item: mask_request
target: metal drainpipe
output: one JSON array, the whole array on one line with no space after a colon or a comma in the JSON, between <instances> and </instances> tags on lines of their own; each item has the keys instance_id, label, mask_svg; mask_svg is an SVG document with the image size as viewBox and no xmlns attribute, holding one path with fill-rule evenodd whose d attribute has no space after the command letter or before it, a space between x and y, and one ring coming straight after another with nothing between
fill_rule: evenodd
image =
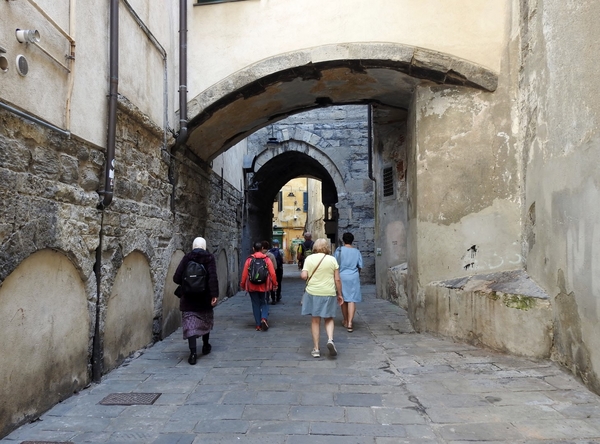
<instances>
[{"instance_id":1,"label":"metal drainpipe","mask_svg":"<svg viewBox=\"0 0 600 444\"><path fill-rule=\"evenodd\" d=\"M109 57L110 73L110 82L107 139L106 161L105 172L105 184L103 193L103 199L99 205L99 209L103 210L109 206L113 198L114 174L114 165L116 138L116 120L118 96L118 81L119 43L118 39L119 33L119 16L118 12L119 4L119 0L110 0L110 53Z\"/></svg>"},{"instance_id":2,"label":"metal drainpipe","mask_svg":"<svg viewBox=\"0 0 600 444\"><path fill-rule=\"evenodd\" d=\"M25 119L33 122L59 133L69 138L71 135L70 131L64 130L43 120L36 117L4 103L0 101L0 108L4 109L16 115Z\"/></svg>"},{"instance_id":3,"label":"metal drainpipe","mask_svg":"<svg viewBox=\"0 0 600 444\"><path fill-rule=\"evenodd\" d=\"M373 133L372 116L372 105L368 105L368 176L372 181L376 181L373 174L373 168L372 164L373 160L373 136L372 131Z\"/></svg>"},{"instance_id":4,"label":"metal drainpipe","mask_svg":"<svg viewBox=\"0 0 600 444\"><path fill-rule=\"evenodd\" d=\"M97 292L95 318L95 325L92 349L92 382L100 382L102 374L102 355L100 347L100 326L102 266L102 249L104 233L104 211L112 201L114 180L114 163L116 139L116 118L118 94L118 53L119 17L118 12L119 0L110 0L110 53L109 58L110 84L106 158L105 173L105 183L102 200L97 207L102 211L100 224L99 243L96 252L96 259L94 270L96 276Z\"/></svg>"},{"instance_id":5,"label":"metal drainpipe","mask_svg":"<svg viewBox=\"0 0 600 444\"><path fill-rule=\"evenodd\" d=\"M189 136L187 124L188 124L187 109L187 7L186 0L180 0L179 9L179 16L180 20L179 27L179 81L180 85L179 90L179 112L180 116L179 123L179 131L175 136L176 140L171 150L171 160L168 174L169 180L172 186L171 205L171 210L175 215L175 194L176 190L177 174L174 155L180 148L186 144Z\"/></svg>"},{"instance_id":6,"label":"metal drainpipe","mask_svg":"<svg viewBox=\"0 0 600 444\"><path fill-rule=\"evenodd\" d=\"M187 118L187 4L186 0L180 0L180 31L179 42L180 46L179 50L180 64L179 81L180 79L179 96L180 122L180 127L174 150L185 144L188 138Z\"/></svg>"}]
</instances>

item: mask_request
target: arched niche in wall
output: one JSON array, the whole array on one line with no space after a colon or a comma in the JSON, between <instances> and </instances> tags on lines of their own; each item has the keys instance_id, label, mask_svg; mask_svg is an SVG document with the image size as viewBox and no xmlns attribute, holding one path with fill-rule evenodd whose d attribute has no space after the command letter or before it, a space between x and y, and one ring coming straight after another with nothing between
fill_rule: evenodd
<instances>
[{"instance_id":1,"label":"arched niche in wall","mask_svg":"<svg viewBox=\"0 0 600 444\"><path fill-rule=\"evenodd\" d=\"M0 385L2 389L2 401L0 405L0 437L16 426L36 417L42 412L87 385L89 377L87 369L90 332L90 316L84 283L72 263L61 253L51 250L41 250L28 257L5 279L0 290L0 336L2 343L0 365Z\"/></svg>"},{"instance_id":2,"label":"arched niche in wall","mask_svg":"<svg viewBox=\"0 0 600 444\"><path fill-rule=\"evenodd\" d=\"M223 248L219 253L217 260L217 273L219 280L219 297L228 296L227 291L229 284L229 271L228 260L226 251Z\"/></svg>"},{"instance_id":3,"label":"arched niche in wall","mask_svg":"<svg viewBox=\"0 0 600 444\"><path fill-rule=\"evenodd\" d=\"M104 356L103 363L105 372L117 366L133 352L149 344L152 340L152 332L154 308L154 288L152 283L148 261L142 253L134 251L125 258L116 276L110 297L107 302L106 315L104 326Z\"/></svg>"},{"instance_id":4,"label":"arched niche in wall","mask_svg":"<svg viewBox=\"0 0 600 444\"><path fill-rule=\"evenodd\" d=\"M178 250L173 253L167 272L164 290L162 308L162 338L165 338L176 330L181 326L181 317L179 307L179 299L174 294L177 285L173 281L173 276L180 262L184 255L184 251Z\"/></svg>"}]
</instances>

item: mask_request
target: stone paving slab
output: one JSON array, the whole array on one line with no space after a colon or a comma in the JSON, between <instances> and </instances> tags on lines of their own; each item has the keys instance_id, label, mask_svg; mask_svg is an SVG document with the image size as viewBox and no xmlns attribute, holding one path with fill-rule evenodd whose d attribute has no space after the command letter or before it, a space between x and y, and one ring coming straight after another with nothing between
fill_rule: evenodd
<instances>
[{"instance_id":1,"label":"stone paving slab","mask_svg":"<svg viewBox=\"0 0 600 444\"><path fill-rule=\"evenodd\" d=\"M335 339L339 354L335 359L327 356L325 336L321 338L323 355L320 359L311 358L310 318L299 315L303 283L294 264L284 270L283 303L270 307L269 332L255 332L249 297L242 292L220 303L215 312L215 329L211 335L212 353L199 357L197 365L189 366L187 344L181 337L181 330L148 348L139 351L102 380L52 408L36 421L21 427L0 441L13 444L28 440L81 443L210 444L228 443L259 444L463 444L470 443L583 444L600 443L600 399L569 373L551 361L510 356L412 330L405 311L386 301L375 299L375 286L363 286L364 303L359 304L353 333L348 333L336 319ZM152 406L107 406L98 404L106 395L114 393L155 393L162 393Z\"/></svg>"}]
</instances>

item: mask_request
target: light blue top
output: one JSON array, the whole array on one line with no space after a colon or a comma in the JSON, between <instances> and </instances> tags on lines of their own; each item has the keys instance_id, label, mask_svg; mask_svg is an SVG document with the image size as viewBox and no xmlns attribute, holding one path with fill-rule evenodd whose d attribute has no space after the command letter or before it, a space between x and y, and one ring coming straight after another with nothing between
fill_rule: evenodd
<instances>
[{"instance_id":1,"label":"light blue top","mask_svg":"<svg viewBox=\"0 0 600 444\"><path fill-rule=\"evenodd\" d=\"M340 267L339 271L342 284L342 291L344 302L361 302L362 300L360 285L360 280L359 269L363 269L363 261L362 256L359 250L355 248L342 246L337 248L334 255Z\"/></svg>"}]
</instances>

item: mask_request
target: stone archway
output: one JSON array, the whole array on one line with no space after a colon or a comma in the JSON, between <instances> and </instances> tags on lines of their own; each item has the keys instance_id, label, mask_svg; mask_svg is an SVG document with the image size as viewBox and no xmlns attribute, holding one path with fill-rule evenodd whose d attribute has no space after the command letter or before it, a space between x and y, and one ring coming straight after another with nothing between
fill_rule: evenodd
<instances>
[{"instance_id":1,"label":"stone archway","mask_svg":"<svg viewBox=\"0 0 600 444\"><path fill-rule=\"evenodd\" d=\"M391 107L409 109L414 90L419 84L431 82L444 85L458 85L486 91L494 91L498 85L498 74L484 67L448 54L398 43L370 43L363 42L319 46L274 56L250 65L215 84L190 100L188 106L189 147L195 155L206 161L212 160L219 154L264 126L298 112L335 104L378 103Z\"/></svg>"},{"instance_id":2,"label":"stone archway","mask_svg":"<svg viewBox=\"0 0 600 444\"><path fill-rule=\"evenodd\" d=\"M243 251L250 251L252 242L258 239L270 239L272 234L272 210L273 198L288 181L296 177L309 177L322 181L322 203L326 206L334 206L338 201L338 195L345 195L345 187L343 177L334 162L321 150L311 144L301 140L296 140L287 134L285 140L276 147L263 150L256 156L253 162L253 174L250 174L247 186L248 194L246 224L243 229L244 233L242 247ZM306 131L303 138L312 142L317 142L319 137Z\"/></svg>"}]
</instances>

